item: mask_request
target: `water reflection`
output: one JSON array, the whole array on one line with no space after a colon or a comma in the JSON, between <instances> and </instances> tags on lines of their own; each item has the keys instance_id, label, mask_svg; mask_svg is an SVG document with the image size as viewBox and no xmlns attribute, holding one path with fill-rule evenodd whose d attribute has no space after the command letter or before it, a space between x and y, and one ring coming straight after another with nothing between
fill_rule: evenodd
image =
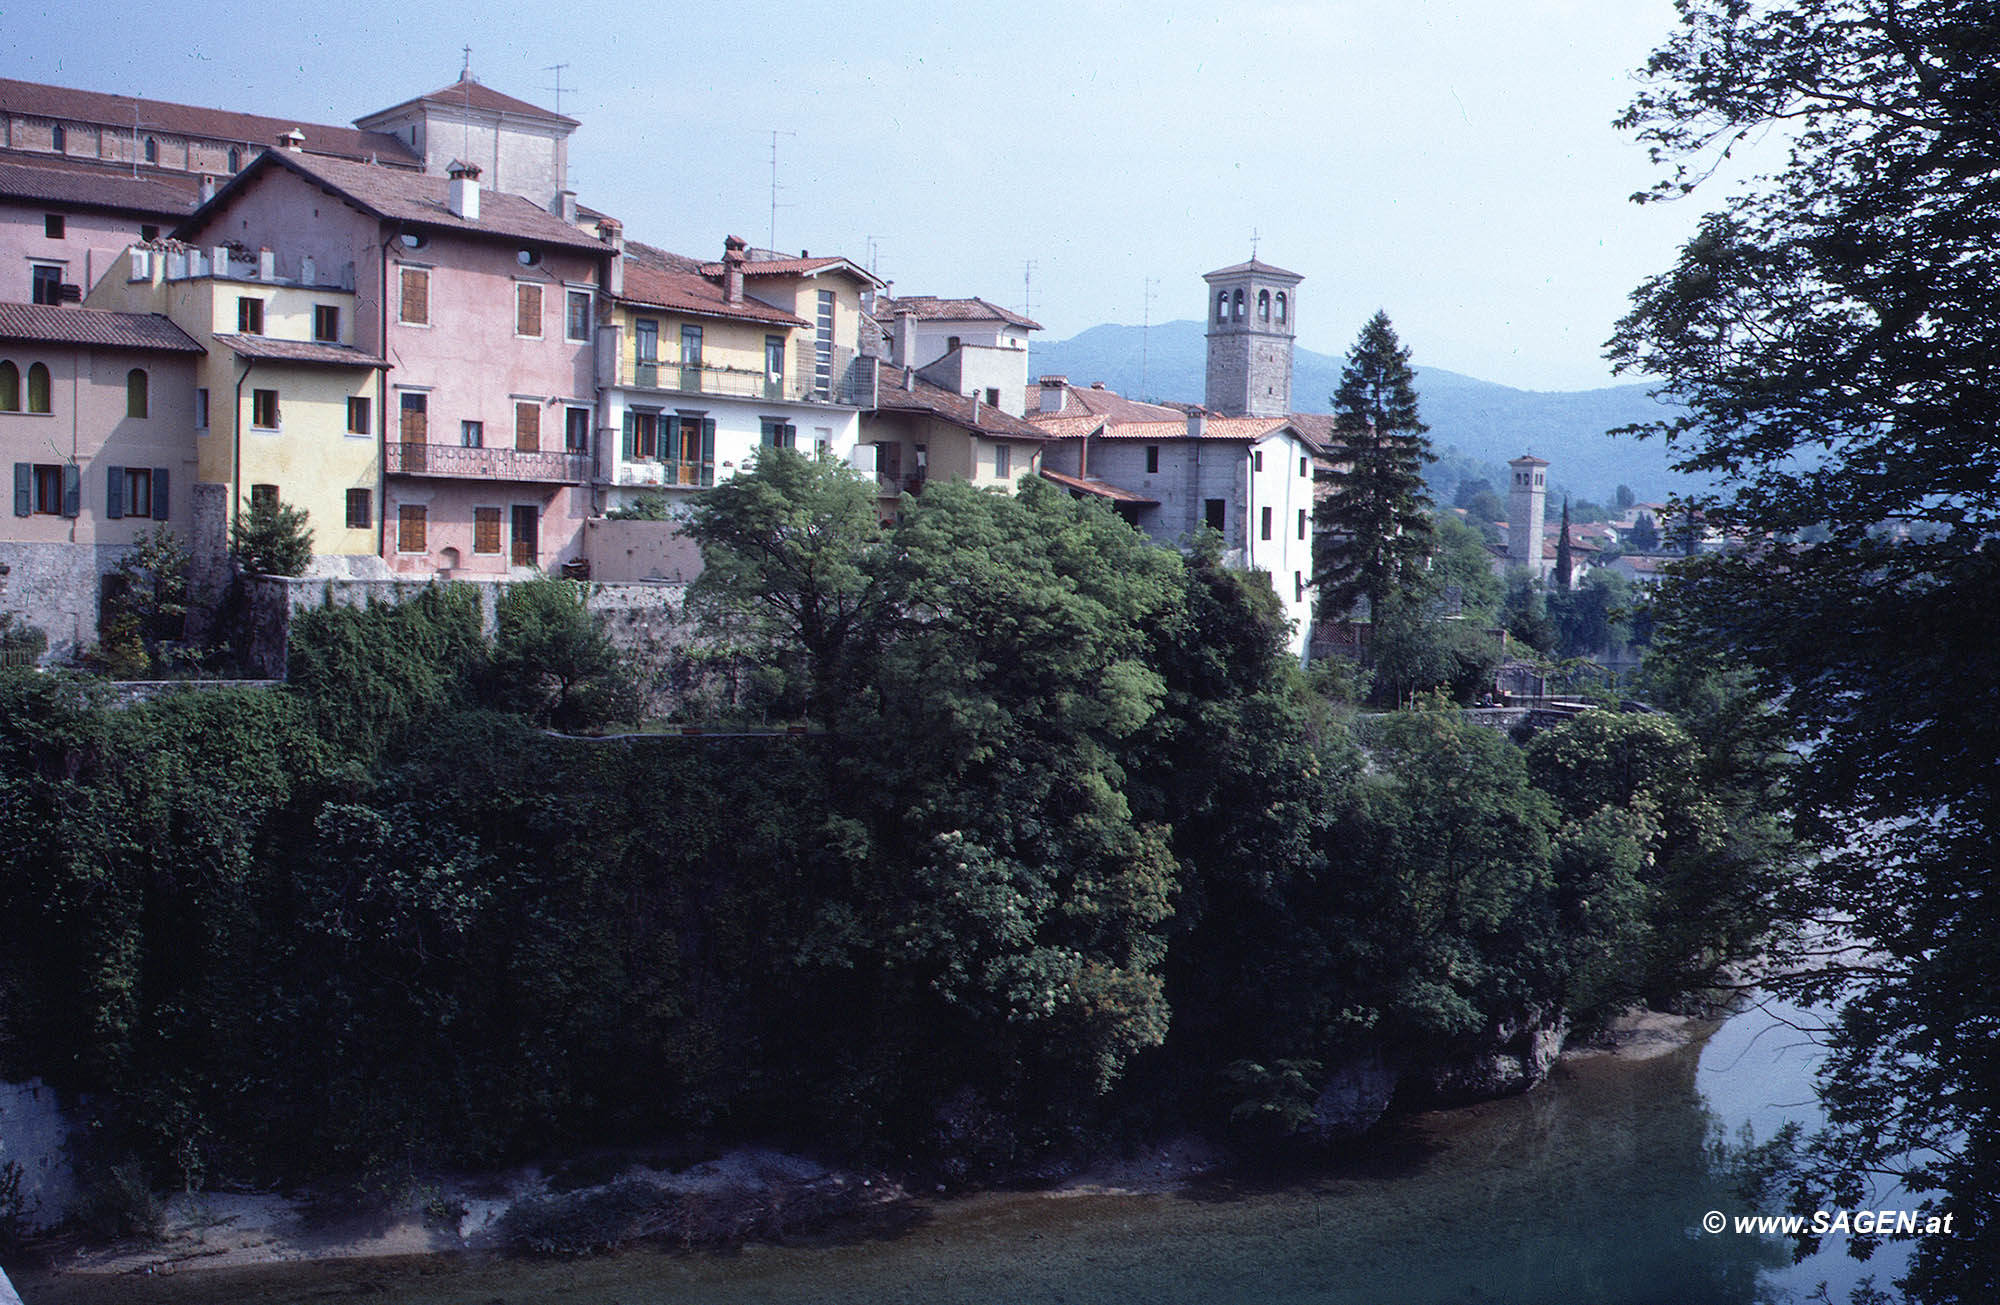
<instances>
[{"instance_id":1,"label":"water reflection","mask_svg":"<svg viewBox=\"0 0 2000 1305\"><path fill-rule=\"evenodd\" d=\"M1546 1086L1526 1097L1418 1117L1324 1171L1275 1184L1226 1183L1178 1195L1073 1197L998 1195L945 1204L894 1236L830 1246L752 1247L732 1255L677 1256L649 1250L574 1266L481 1258L264 1270L89 1283L74 1279L33 1284L29 1305L81 1302L309 1302L352 1293L402 1305L667 1302L766 1303L1128 1302L1497 1305L1590 1301L1604 1305L1735 1305L1806 1297L1820 1279L1832 1280L1835 1301L1863 1271L1890 1278L1880 1262L1861 1270L1833 1243L1812 1262L1792 1268L1785 1246L1753 1238L1699 1232L1704 1211L1744 1209L1706 1160L1713 1134L1749 1124L1761 1139L1791 1117L1810 1122L1813 1048L1779 1021L1792 1012L1751 1010L1731 1020L1708 1042L1643 1062L1596 1057L1564 1064Z\"/></svg>"}]
</instances>

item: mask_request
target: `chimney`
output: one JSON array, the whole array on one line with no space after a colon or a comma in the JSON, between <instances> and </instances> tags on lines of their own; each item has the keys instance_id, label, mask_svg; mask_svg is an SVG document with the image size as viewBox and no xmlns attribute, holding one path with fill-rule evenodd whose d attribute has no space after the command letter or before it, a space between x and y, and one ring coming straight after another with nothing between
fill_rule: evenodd
<instances>
[{"instance_id":1,"label":"chimney","mask_svg":"<svg viewBox=\"0 0 2000 1305\"><path fill-rule=\"evenodd\" d=\"M1204 436L1206 426L1207 414L1203 409L1193 408L1188 411L1186 427L1188 437L1198 439Z\"/></svg>"},{"instance_id":2,"label":"chimney","mask_svg":"<svg viewBox=\"0 0 2000 1305\"><path fill-rule=\"evenodd\" d=\"M599 221L599 234L611 248L610 266L606 289L609 294L615 297L624 295L625 253L625 242L622 232L622 223L607 216Z\"/></svg>"},{"instance_id":3,"label":"chimney","mask_svg":"<svg viewBox=\"0 0 2000 1305\"><path fill-rule=\"evenodd\" d=\"M306 139L301 129L295 127L279 135L276 139L278 147L283 150L295 153L301 153Z\"/></svg>"},{"instance_id":4,"label":"chimney","mask_svg":"<svg viewBox=\"0 0 2000 1305\"><path fill-rule=\"evenodd\" d=\"M564 189L557 193L557 212L563 221L575 225L578 220L576 191Z\"/></svg>"},{"instance_id":5,"label":"chimney","mask_svg":"<svg viewBox=\"0 0 2000 1305\"><path fill-rule=\"evenodd\" d=\"M916 320L914 310L900 306L896 311L892 341L892 361L899 366L911 365L914 354L914 325Z\"/></svg>"},{"instance_id":6,"label":"chimney","mask_svg":"<svg viewBox=\"0 0 2000 1305\"><path fill-rule=\"evenodd\" d=\"M205 204L214 198L216 191L216 182L214 176L205 174L201 179L200 188L200 203Z\"/></svg>"},{"instance_id":7,"label":"chimney","mask_svg":"<svg viewBox=\"0 0 2000 1305\"><path fill-rule=\"evenodd\" d=\"M225 245L215 245L210 252L211 260L211 274L218 278L228 278L232 273L230 249Z\"/></svg>"},{"instance_id":8,"label":"chimney","mask_svg":"<svg viewBox=\"0 0 2000 1305\"><path fill-rule=\"evenodd\" d=\"M480 205L478 180L481 171L477 165L455 160L447 170L450 181L449 208L452 213L467 221L479 221Z\"/></svg>"},{"instance_id":9,"label":"chimney","mask_svg":"<svg viewBox=\"0 0 2000 1305\"><path fill-rule=\"evenodd\" d=\"M981 412L981 399L979 393L975 390L971 396L972 401L970 421L975 427L979 425Z\"/></svg>"},{"instance_id":10,"label":"chimney","mask_svg":"<svg viewBox=\"0 0 2000 1305\"><path fill-rule=\"evenodd\" d=\"M257 275L259 280L269 282L276 280L276 274L275 253L268 247L261 247L258 253L257 264L258 270Z\"/></svg>"},{"instance_id":11,"label":"chimney","mask_svg":"<svg viewBox=\"0 0 2000 1305\"><path fill-rule=\"evenodd\" d=\"M1040 396L1038 410L1043 413L1061 412L1064 402L1064 393L1067 383L1066 377L1061 375L1046 375L1039 378Z\"/></svg>"},{"instance_id":12,"label":"chimney","mask_svg":"<svg viewBox=\"0 0 2000 1305\"><path fill-rule=\"evenodd\" d=\"M747 257L747 242L738 237L730 236L725 239L725 249L723 257L725 298L729 304L741 304L744 297L744 278L743 267Z\"/></svg>"}]
</instances>

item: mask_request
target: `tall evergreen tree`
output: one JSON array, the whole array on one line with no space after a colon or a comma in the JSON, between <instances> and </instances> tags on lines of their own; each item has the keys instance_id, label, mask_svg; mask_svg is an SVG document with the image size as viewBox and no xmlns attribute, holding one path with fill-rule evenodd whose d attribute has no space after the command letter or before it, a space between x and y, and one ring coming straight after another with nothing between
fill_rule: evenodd
<instances>
[{"instance_id":1,"label":"tall evergreen tree","mask_svg":"<svg viewBox=\"0 0 2000 1305\"><path fill-rule=\"evenodd\" d=\"M1563 502L1555 572L1556 586L1565 592L1572 588L1574 575L1574 558L1570 536L1570 513L1568 500L1566 495Z\"/></svg>"},{"instance_id":2,"label":"tall evergreen tree","mask_svg":"<svg viewBox=\"0 0 2000 1305\"><path fill-rule=\"evenodd\" d=\"M1320 508L1322 548L1316 567L1323 611L1331 617L1346 616L1363 597L1375 611L1413 583L1418 565L1431 549L1431 506L1421 473L1435 459L1419 416L1409 352L1400 342L1385 312L1378 312L1363 328L1348 357L1334 402L1334 496Z\"/></svg>"}]
</instances>

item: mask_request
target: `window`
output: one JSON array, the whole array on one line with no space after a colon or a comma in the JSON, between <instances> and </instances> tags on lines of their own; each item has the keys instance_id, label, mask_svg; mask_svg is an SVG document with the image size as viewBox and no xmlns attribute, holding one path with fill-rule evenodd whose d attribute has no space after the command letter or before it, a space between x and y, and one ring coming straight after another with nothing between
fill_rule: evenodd
<instances>
[{"instance_id":1,"label":"window","mask_svg":"<svg viewBox=\"0 0 2000 1305\"><path fill-rule=\"evenodd\" d=\"M1302 455L1299 459L1299 478L1305 478L1309 477L1309 458Z\"/></svg>"},{"instance_id":2,"label":"window","mask_svg":"<svg viewBox=\"0 0 2000 1305\"><path fill-rule=\"evenodd\" d=\"M515 334L522 337L539 338L543 335L542 313L543 307L543 288L538 284L516 283L517 298Z\"/></svg>"},{"instance_id":3,"label":"window","mask_svg":"<svg viewBox=\"0 0 2000 1305\"><path fill-rule=\"evenodd\" d=\"M159 146L156 138L149 136L144 139L143 149L145 163L157 163L159 156Z\"/></svg>"},{"instance_id":4,"label":"window","mask_svg":"<svg viewBox=\"0 0 2000 1305\"><path fill-rule=\"evenodd\" d=\"M533 402L515 402L515 447L517 451L538 451L540 447L539 428L540 404Z\"/></svg>"},{"instance_id":5,"label":"window","mask_svg":"<svg viewBox=\"0 0 2000 1305\"><path fill-rule=\"evenodd\" d=\"M1227 321L1228 316L1229 296L1227 291L1218 293L1215 316L1215 321L1219 323Z\"/></svg>"},{"instance_id":6,"label":"window","mask_svg":"<svg viewBox=\"0 0 2000 1305\"><path fill-rule=\"evenodd\" d=\"M65 217L60 214L47 214L45 218L45 236L50 239L60 239L64 237L65 231Z\"/></svg>"},{"instance_id":7,"label":"window","mask_svg":"<svg viewBox=\"0 0 2000 1305\"><path fill-rule=\"evenodd\" d=\"M264 334L264 302L261 298L244 296L238 298L238 318L237 329L240 334L259 335Z\"/></svg>"},{"instance_id":8,"label":"window","mask_svg":"<svg viewBox=\"0 0 2000 1305\"><path fill-rule=\"evenodd\" d=\"M1003 443L996 443L994 450L994 473L997 478L1007 478L1011 476L1011 447Z\"/></svg>"},{"instance_id":9,"label":"window","mask_svg":"<svg viewBox=\"0 0 2000 1305\"><path fill-rule=\"evenodd\" d=\"M253 510L262 509L266 511L275 511L279 505L280 498L278 485L267 483L252 483L250 497L250 505Z\"/></svg>"},{"instance_id":10,"label":"window","mask_svg":"<svg viewBox=\"0 0 2000 1305\"><path fill-rule=\"evenodd\" d=\"M1208 528L1221 532L1225 530L1225 500L1217 498L1204 499L1204 511L1205 523Z\"/></svg>"},{"instance_id":11,"label":"window","mask_svg":"<svg viewBox=\"0 0 2000 1305\"><path fill-rule=\"evenodd\" d=\"M232 147L228 152L227 161L228 170L233 173L241 170L241 152L239 148Z\"/></svg>"},{"instance_id":12,"label":"window","mask_svg":"<svg viewBox=\"0 0 2000 1305\"><path fill-rule=\"evenodd\" d=\"M662 433L669 484L709 486L714 484L714 449L716 422L700 413L683 413L665 418L665 427Z\"/></svg>"},{"instance_id":13,"label":"window","mask_svg":"<svg viewBox=\"0 0 2000 1305\"><path fill-rule=\"evenodd\" d=\"M197 387L194 392L194 424L197 429L206 430L210 423L209 390L205 387Z\"/></svg>"},{"instance_id":14,"label":"window","mask_svg":"<svg viewBox=\"0 0 2000 1305\"><path fill-rule=\"evenodd\" d=\"M623 456L626 461L659 458L662 452L659 440L660 415L653 411L626 411L624 422Z\"/></svg>"},{"instance_id":15,"label":"window","mask_svg":"<svg viewBox=\"0 0 2000 1305\"><path fill-rule=\"evenodd\" d=\"M585 407L571 406L565 409L565 448L572 453L588 452L590 446L591 410Z\"/></svg>"},{"instance_id":16,"label":"window","mask_svg":"<svg viewBox=\"0 0 2000 1305\"><path fill-rule=\"evenodd\" d=\"M784 372L785 350L785 339L781 336L767 336L765 342L765 368L767 384L774 385L781 384Z\"/></svg>"},{"instance_id":17,"label":"window","mask_svg":"<svg viewBox=\"0 0 2000 1305\"><path fill-rule=\"evenodd\" d=\"M399 320L402 324L429 325L429 269L404 267L401 270Z\"/></svg>"},{"instance_id":18,"label":"window","mask_svg":"<svg viewBox=\"0 0 2000 1305\"><path fill-rule=\"evenodd\" d=\"M349 397L346 402L347 416L347 430L350 434L367 435L372 433L371 408L371 400L366 397Z\"/></svg>"},{"instance_id":19,"label":"window","mask_svg":"<svg viewBox=\"0 0 2000 1305\"><path fill-rule=\"evenodd\" d=\"M373 526L372 505L372 490L365 488L351 488L345 491L345 526L350 529L365 529Z\"/></svg>"},{"instance_id":20,"label":"window","mask_svg":"<svg viewBox=\"0 0 2000 1305\"><path fill-rule=\"evenodd\" d=\"M397 549L398 553L424 553L427 547L426 541L427 511L423 505L398 505Z\"/></svg>"},{"instance_id":21,"label":"window","mask_svg":"<svg viewBox=\"0 0 2000 1305\"><path fill-rule=\"evenodd\" d=\"M155 224L142 224L140 228L141 240L150 242L157 239L159 235L159 227Z\"/></svg>"},{"instance_id":22,"label":"window","mask_svg":"<svg viewBox=\"0 0 2000 1305\"><path fill-rule=\"evenodd\" d=\"M1263 322L1269 322L1271 318L1271 298L1269 290L1260 290L1257 299L1257 309L1258 319Z\"/></svg>"},{"instance_id":23,"label":"window","mask_svg":"<svg viewBox=\"0 0 2000 1305\"><path fill-rule=\"evenodd\" d=\"M1283 292L1279 292L1276 297L1276 316L1278 322L1283 323L1287 320L1287 295Z\"/></svg>"},{"instance_id":24,"label":"window","mask_svg":"<svg viewBox=\"0 0 2000 1305\"><path fill-rule=\"evenodd\" d=\"M760 442L763 447L772 447L797 449L797 433L794 425L772 418L762 418L761 423L761 431Z\"/></svg>"},{"instance_id":25,"label":"window","mask_svg":"<svg viewBox=\"0 0 2000 1305\"><path fill-rule=\"evenodd\" d=\"M510 563L515 566L535 566L539 560L538 531L539 510L533 505L517 505L512 508L511 550Z\"/></svg>"},{"instance_id":26,"label":"window","mask_svg":"<svg viewBox=\"0 0 2000 1305\"><path fill-rule=\"evenodd\" d=\"M15 478L15 512L16 516L49 515L75 517L79 511L80 485L78 469L72 464L33 464L20 462L14 464Z\"/></svg>"},{"instance_id":27,"label":"window","mask_svg":"<svg viewBox=\"0 0 2000 1305\"><path fill-rule=\"evenodd\" d=\"M66 128L61 124L55 124L52 129L52 149L56 152L66 152Z\"/></svg>"},{"instance_id":28,"label":"window","mask_svg":"<svg viewBox=\"0 0 2000 1305\"><path fill-rule=\"evenodd\" d=\"M1273 538L1273 508L1266 506L1261 509L1260 518L1260 538L1267 541Z\"/></svg>"},{"instance_id":29,"label":"window","mask_svg":"<svg viewBox=\"0 0 2000 1305\"><path fill-rule=\"evenodd\" d=\"M635 357L637 362L643 364L656 363L658 358L659 323L655 320L641 319L635 323Z\"/></svg>"},{"instance_id":30,"label":"window","mask_svg":"<svg viewBox=\"0 0 2000 1305\"><path fill-rule=\"evenodd\" d=\"M949 336L947 339L947 352L958 350L961 346L961 338L957 336Z\"/></svg>"},{"instance_id":31,"label":"window","mask_svg":"<svg viewBox=\"0 0 2000 1305\"><path fill-rule=\"evenodd\" d=\"M341 335L339 306L329 305L316 305L314 309L314 340L321 342L338 343Z\"/></svg>"},{"instance_id":32,"label":"window","mask_svg":"<svg viewBox=\"0 0 2000 1305\"><path fill-rule=\"evenodd\" d=\"M428 243L428 237L422 233L418 232L407 231L399 234L398 240L404 248L415 250L425 248Z\"/></svg>"},{"instance_id":33,"label":"window","mask_svg":"<svg viewBox=\"0 0 2000 1305\"><path fill-rule=\"evenodd\" d=\"M814 348L814 386L816 394L829 399L833 394L833 360L835 321L835 292L821 289L817 292Z\"/></svg>"},{"instance_id":34,"label":"window","mask_svg":"<svg viewBox=\"0 0 2000 1305\"><path fill-rule=\"evenodd\" d=\"M1302 540L1307 539L1308 521L1308 512L1304 509L1299 509L1297 513L1297 539Z\"/></svg>"},{"instance_id":35,"label":"window","mask_svg":"<svg viewBox=\"0 0 2000 1305\"><path fill-rule=\"evenodd\" d=\"M815 456L824 458L830 456L832 448L832 432L830 427L816 427L815 432L814 450Z\"/></svg>"},{"instance_id":36,"label":"window","mask_svg":"<svg viewBox=\"0 0 2000 1305\"><path fill-rule=\"evenodd\" d=\"M1158 474L1160 465L1160 450L1158 445L1147 445L1145 451L1145 470L1147 474Z\"/></svg>"},{"instance_id":37,"label":"window","mask_svg":"<svg viewBox=\"0 0 2000 1305\"><path fill-rule=\"evenodd\" d=\"M31 268L31 302L35 304L50 305L60 304L61 266L46 264L34 264Z\"/></svg>"},{"instance_id":38,"label":"window","mask_svg":"<svg viewBox=\"0 0 2000 1305\"><path fill-rule=\"evenodd\" d=\"M144 418L148 416L149 404L149 384L147 372L141 368L133 368L128 373L126 380L127 418Z\"/></svg>"},{"instance_id":39,"label":"window","mask_svg":"<svg viewBox=\"0 0 2000 1305\"><path fill-rule=\"evenodd\" d=\"M11 361L0 360L0 411L20 411L20 376L18 366Z\"/></svg>"},{"instance_id":40,"label":"window","mask_svg":"<svg viewBox=\"0 0 2000 1305\"><path fill-rule=\"evenodd\" d=\"M427 394L404 392L400 397L400 413L399 434L402 442L422 444L427 440Z\"/></svg>"},{"instance_id":41,"label":"window","mask_svg":"<svg viewBox=\"0 0 2000 1305\"><path fill-rule=\"evenodd\" d=\"M498 507L479 507L474 509L474 533L473 552L477 554L498 555L501 551L501 535L502 513Z\"/></svg>"},{"instance_id":42,"label":"window","mask_svg":"<svg viewBox=\"0 0 2000 1305\"><path fill-rule=\"evenodd\" d=\"M27 412L47 414L51 412L51 379L49 370L45 364L37 362L30 365L27 381Z\"/></svg>"},{"instance_id":43,"label":"window","mask_svg":"<svg viewBox=\"0 0 2000 1305\"><path fill-rule=\"evenodd\" d=\"M689 367L698 367L702 364L703 340L702 328L685 324L681 329L681 365Z\"/></svg>"},{"instance_id":44,"label":"window","mask_svg":"<svg viewBox=\"0 0 2000 1305\"><path fill-rule=\"evenodd\" d=\"M573 342L588 342L591 337L592 313L592 295L589 291L569 290L566 297L566 338Z\"/></svg>"},{"instance_id":45,"label":"window","mask_svg":"<svg viewBox=\"0 0 2000 1305\"><path fill-rule=\"evenodd\" d=\"M253 396L252 424L255 429L274 430L279 428L280 415L279 404L279 391L272 389L254 389Z\"/></svg>"},{"instance_id":46,"label":"window","mask_svg":"<svg viewBox=\"0 0 2000 1305\"><path fill-rule=\"evenodd\" d=\"M1253 470L1260 473L1264 468L1264 456L1262 450L1255 450L1253 453Z\"/></svg>"},{"instance_id":47,"label":"window","mask_svg":"<svg viewBox=\"0 0 2000 1305\"><path fill-rule=\"evenodd\" d=\"M1245 291L1240 288L1234 291L1232 302L1232 320L1241 322L1245 317Z\"/></svg>"},{"instance_id":48,"label":"window","mask_svg":"<svg viewBox=\"0 0 2000 1305\"><path fill-rule=\"evenodd\" d=\"M517 251L517 263L525 267L531 267L539 265L543 258L539 251L528 248L523 248Z\"/></svg>"},{"instance_id":49,"label":"window","mask_svg":"<svg viewBox=\"0 0 2000 1305\"><path fill-rule=\"evenodd\" d=\"M168 473L166 469L133 468L112 466L107 468L106 485L106 518L113 519L128 517L167 520L166 501Z\"/></svg>"},{"instance_id":50,"label":"window","mask_svg":"<svg viewBox=\"0 0 2000 1305\"><path fill-rule=\"evenodd\" d=\"M995 407L999 407L1000 401L1000 392L998 387L988 387L985 391L985 402L990 406Z\"/></svg>"},{"instance_id":51,"label":"window","mask_svg":"<svg viewBox=\"0 0 2000 1305\"><path fill-rule=\"evenodd\" d=\"M461 422L461 446L469 448L480 448L484 446L482 421L467 420Z\"/></svg>"}]
</instances>

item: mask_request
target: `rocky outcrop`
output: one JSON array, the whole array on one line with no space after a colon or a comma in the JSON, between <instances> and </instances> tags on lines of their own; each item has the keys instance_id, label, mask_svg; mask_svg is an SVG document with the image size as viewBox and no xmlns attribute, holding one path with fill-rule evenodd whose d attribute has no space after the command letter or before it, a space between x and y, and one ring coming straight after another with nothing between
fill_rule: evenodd
<instances>
[{"instance_id":1,"label":"rocky outcrop","mask_svg":"<svg viewBox=\"0 0 2000 1305\"><path fill-rule=\"evenodd\" d=\"M1554 1009L1532 1012L1524 1018L1503 1021L1461 1054L1405 1075L1404 1091L1411 1105L1431 1107L1460 1105L1524 1092L1543 1080L1559 1058L1569 1027L1566 1013Z\"/></svg>"},{"instance_id":2,"label":"rocky outcrop","mask_svg":"<svg viewBox=\"0 0 2000 1305\"><path fill-rule=\"evenodd\" d=\"M1337 1066L1314 1103L1312 1122L1305 1131L1315 1140L1324 1141L1361 1134L1374 1127L1386 1111L1397 1089L1400 1075L1378 1051L1363 1055Z\"/></svg>"}]
</instances>

